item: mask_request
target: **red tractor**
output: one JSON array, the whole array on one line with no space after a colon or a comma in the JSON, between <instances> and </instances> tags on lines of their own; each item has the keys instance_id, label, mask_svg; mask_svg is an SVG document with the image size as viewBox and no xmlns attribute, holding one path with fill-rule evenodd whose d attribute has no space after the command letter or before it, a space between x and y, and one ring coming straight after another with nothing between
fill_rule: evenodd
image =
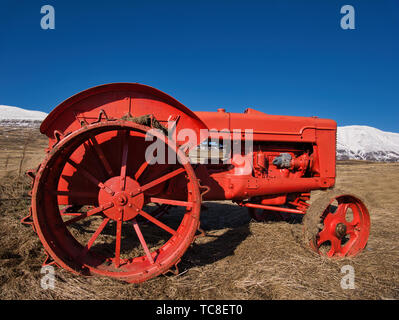
<instances>
[{"instance_id":1,"label":"red tractor","mask_svg":"<svg viewBox=\"0 0 399 320\"><path fill-rule=\"evenodd\" d=\"M142 282L173 269L194 240L200 226L201 202L213 200L230 200L247 208L252 218L258 221L266 220L272 216L282 218L303 217L305 239L313 250L329 257L355 256L365 247L369 236L370 220L367 208L359 198L353 195L334 191L336 150L336 121L309 117L277 116L249 109L242 113L227 113L223 108L215 112L193 112L172 97L154 88L140 84L118 83L99 86L82 92L66 100L53 110L43 122L40 129L50 139L46 157L37 170L27 173L33 178L30 213L22 222L32 225L40 239L48 256L45 264L53 263L77 274L107 276L131 282ZM310 191L327 190L323 197L315 201L309 207ZM172 206L179 213L168 219L164 219ZM167 161L152 161L163 155Z\"/></svg>"}]
</instances>

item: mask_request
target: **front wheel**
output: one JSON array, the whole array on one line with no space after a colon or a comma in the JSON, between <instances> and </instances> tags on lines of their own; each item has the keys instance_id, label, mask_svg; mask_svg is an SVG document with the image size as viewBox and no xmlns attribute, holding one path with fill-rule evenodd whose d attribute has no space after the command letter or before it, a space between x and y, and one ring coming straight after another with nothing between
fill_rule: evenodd
<instances>
[{"instance_id":1,"label":"front wheel","mask_svg":"<svg viewBox=\"0 0 399 320\"><path fill-rule=\"evenodd\" d=\"M363 201L357 196L337 190L333 190L328 192L313 202L309 208L303 220L305 241L310 245L313 250L324 256L337 258L357 256L365 247L368 241L370 230L370 218L368 210Z\"/></svg>"}]
</instances>

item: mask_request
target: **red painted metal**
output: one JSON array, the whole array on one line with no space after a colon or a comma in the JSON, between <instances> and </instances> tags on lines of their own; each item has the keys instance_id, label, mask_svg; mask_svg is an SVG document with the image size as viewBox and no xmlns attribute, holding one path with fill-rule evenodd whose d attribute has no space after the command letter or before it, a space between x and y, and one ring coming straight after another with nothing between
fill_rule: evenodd
<instances>
[{"instance_id":1,"label":"red painted metal","mask_svg":"<svg viewBox=\"0 0 399 320\"><path fill-rule=\"evenodd\" d=\"M260 204L247 203L243 203L242 205L249 208L256 208L266 210L281 212L299 214L305 214L306 212L300 210L287 208L281 207L264 205Z\"/></svg>"},{"instance_id":2,"label":"red painted metal","mask_svg":"<svg viewBox=\"0 0 399 320\"><path fill-rule=\"evenodd\" d=\"M81 123L92 123L96 121L103 121L109 119L120 119L126 116L137 117L152 114L156 119L162 123L166 123L171 116L179 119L176 125L176 129L185 128L191 128L194 130L206 129L206 125L190 110L175 99L163 92L159 90L146 85L135 83L111 83L88 89L73 96L63 102L53 110L41 124L40 131L49 137L49 146L51 147L57 140L53 133L56 131L63 134L77 130L81 127Z\"/></svg>"},{"instance_id":3,"label":"red painted metal","mask_svg":"<svg viewBox=\"0 0 399 320\"><path fill-rule=\"evenodd\" d=\"M344 257L355 256L364 249L367 243L370 231L370 219L368 210L362 201L353 195L344 194L331 199L329 204L322 213L321 220L323 227L314 237L311 242L311 246L316 252L329 257ZM323 250L325 244L327 249Z\"/></svg>"},{"instance_id":4,"label":"red painted metal","mask_svg":"<svg viewBox=\"0 0 399 320\"><path fill-rule=\"evenodd\" d=\"M52 149L40 167L35 177L32 195L32 214L36 231L46 250L59 266L76 273L85 275L96 274L118 278L130 282L141 282L165 272L175 265L191 243L199 226L200 196L198 183L190 163L171 166L152 166L151 170L143 170L142 162L146 160L133 152L140 143L145 144L139 133L147 132L149 128L129 121L118 120L110 122L105 121L85 126L61 139ZM88 191L97 192L99 198L93 203L91 198L85 198L85 205L94 205L95 207L72 218L62 219L60 203L73 203L77 198L66 193L62 198L56 193L45 190L57 190L63 179L70 182L75 174L88 182ZM84 158L78 159L77 155L83 144L94 135L102 148L108 142L108 138L112 136L113 154L118 160L113 161L107 153L113 172L120 172L107 180L101 178L107 170L100 165L89 165ZM152 202L159 203L167 202L187 209L176 229L145 212L145 206ZM188 191L185 200L169 198L163 200L161 192L157 198L152 199L146 195L147 191L162 186L184 172L184 182ZM137 222L137 217L145 219L167 233L163 237L163 245L155 249L150 248ZM145 256L122 257L124 236L128 224L132 224L131 229L135 231ZM92 251L93 246L103 231L112 222L116 227L113 253ZM89 217L94 217L101 222L92 236L86 243L73 235L73 227L80 221L85 221ZM137 173L137 169L143 171L137 181L133 178ZM69 165L72 159L76 171L71 172ZM159 134L158 138L168 144L167 138ZM178 150L178 158L184 158L185 154ZM116 154L115 149L120 151L119 158ZM76 183L69 185L77 187Z\"/></svg>"},{"instance_id":5,"label":"red painted metal","mask_svg":"<svg viewBox=\"0 0 399 320\"><path fill-rule=\"evenodd\" d=\"M141 282L166 272L177 264L192 241L198 228L201 202L205 200L231 200L247 207L254 220L264 221L264 217L274 211L287 215L306 215L311 190L333 188L335 181L336 122L328 119L269 115L249 108L243 113L230 113L221 108L216 112L193 112L172 97L156 89L139 84L119 83L95 87L82 92L68 99L53 110L41 125L41 132L49 137L47 156L36 172L28 174L33 178L31 215L24 219L24 223L32 224L47 252L58 265L75 273L87 275L95 274L113 277L132 282ZM241 151L220 148L232 161L226 164L221 158L209 164L196 163L190 152L196 149L173 149L183 142L166 136L166 132L178 134L189 128L197 134L195 144L212 140L221 142L223 137L243 147ZM152 128L162 129L153 135L170 148L166 153L175 153L183 163L149 164L144 156L150 144L145 138ZM73 232L78 224L96 218L98 222L91 237L83 241ZM368 232L363 232L347 252L333 251L332 256L358 253L368 237ZM174 205L185 211L177 224L170 225L165 215ZM324 220L327 231L322 232L316 247L340 220L327 214ZM366 212L362 203L357 200L351 205L361 221L365 221ZM145 234L150 225L165 233L161 243L151 238L158 233ZM126 250L126 236L133 231L137 237L135 249ZM95 244L112 233L111 249L105 250ZM252 130L252 148L244 151L246 130ZM355 234L355 226L347 224L346 229ZM251 160L253 164L248 169L246 160ZM345 211L343 199L339 209Z\"/></svg>"}]
</instances>

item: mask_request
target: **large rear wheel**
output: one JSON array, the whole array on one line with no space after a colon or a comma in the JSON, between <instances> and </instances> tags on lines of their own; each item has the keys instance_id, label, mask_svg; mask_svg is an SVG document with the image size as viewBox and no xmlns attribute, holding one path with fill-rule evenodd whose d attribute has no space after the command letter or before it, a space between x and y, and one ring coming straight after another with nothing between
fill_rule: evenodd
<instances>
[{"instance_id":1,"label":"large rear wheel","mask_svg":"<svg viewBox=\"0 0 399 320\"><path fill-rule=\"evenodd\" d=\"M163 134L150 132L150 128L127 121L106 121L88 125L64 137L55 145L38 170L32 192L32 215L35 228L46 251L54 260L57 265L75 273L85 275L101 275L120 279L130 282L141 282L166 272L177 263L192 242L199 223L201 200L198 183L194 171L181 150L176 150ZM150 142L144 138L149 135L166 145L166 154L175 153L177 164L149 164L144 154ZM160 206L177 206L176 212L167 221L161 219L156 209Z\"/></svg>"}]
</instances>

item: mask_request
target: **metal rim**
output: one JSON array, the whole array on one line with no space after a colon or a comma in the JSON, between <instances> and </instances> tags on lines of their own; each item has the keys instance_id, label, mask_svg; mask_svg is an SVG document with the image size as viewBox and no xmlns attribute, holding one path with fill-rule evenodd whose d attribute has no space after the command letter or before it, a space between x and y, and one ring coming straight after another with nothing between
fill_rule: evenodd
<instances>
[{"instance_id":1,"label":"metal rim","mask_svg":"<svg viewBox=\"0 0 399 320\"><path fill-rule=\"evenodd\" d=\"M333 198L323 212L321 216L320 223L318 227L318 231L313 237L310 244L312 248L320 254L329 257L348 257L355 256L361 252L365 247L367 243L370 231L370 218L368 210L362 201L358 198L352 195L344 194Z\"/></svg>"},{"instance_id":2,"label":"metal rim","mask_svg":"<svg viewBox=\"0 0 399 320\"><path fill-rule=\"evenodd\" d=\"M118 120L97 123L86 126L64 137L50 152L38 171L32 193L32 212L35 228L46 251L59 266L76 273L86 275L97 274L121 279L131 282L141 282L167 271L176 264L192 242L199 223L201 201L197 179L191 166L186 160L168 169L168 173L149 181L141 182L141 176L149 166L144 163L139 166L134 176L126 175L129 164L127 154L132 151L129 144L132 137L136 139L143 138L150 128L126 121ZM74 161L73 157L86 141L101 134L106 134L114 130L120 135L122 143L120 171L105 181L90 173L89 169L80 166L80 163ZM77 176L81 175L92 182L98 192L98 202L96 208L91 208L85 212L65 214L59 204L60 191L52 192L58 190L59 182L67 164L75 167ZM175 205L186 209L177 228L173 229L144 210L144 206L150 202ZM159 198L155 198L157 187L183 174L186 178L187 197L184 201ZM147 243L136 217L138 216L149 221L169 236L154 251ZM82 243L73 234L71 229L74 224L89 217L95 217L101 221L87 243ZM124 239L124 230L129 228L135 232L144 255L123 258L121 254L121 245ZM113 256L101 251L92 249L101 233L112 222L116 230ZM152 134L162 140L166 145L170 145L165 136L156 133ZM177 154L178 159L184 159L184 153L178 149ZM106 168L106 157L110 158L114 155L100 156ZM65 221L65 215L75 216ZM153 194L148 197L147 192L152 190ZM67 190L71 193L75 190Z\"/></svg>"}]
</instances>

